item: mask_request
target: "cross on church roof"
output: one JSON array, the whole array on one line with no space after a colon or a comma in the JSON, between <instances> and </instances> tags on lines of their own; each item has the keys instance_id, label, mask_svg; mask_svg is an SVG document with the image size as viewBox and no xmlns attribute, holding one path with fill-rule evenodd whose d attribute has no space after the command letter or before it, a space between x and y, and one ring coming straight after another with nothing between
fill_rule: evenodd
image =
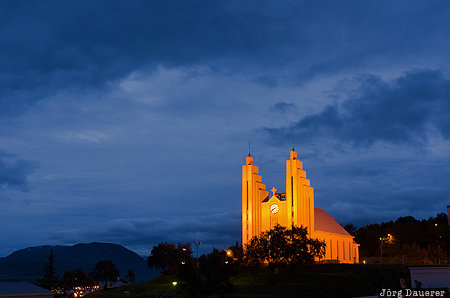
<instances>
[{"instance_id":1,"label":"cross on church roof","mask_svg":"<svg viewBox=\"0 0 450 298\"><path fill-rule=\"evenodd\" d=\"M273 187L271 191L273 192L273 196L275 196L275 193L277 189L274 187Z\"/></svg>"}]
</instances>

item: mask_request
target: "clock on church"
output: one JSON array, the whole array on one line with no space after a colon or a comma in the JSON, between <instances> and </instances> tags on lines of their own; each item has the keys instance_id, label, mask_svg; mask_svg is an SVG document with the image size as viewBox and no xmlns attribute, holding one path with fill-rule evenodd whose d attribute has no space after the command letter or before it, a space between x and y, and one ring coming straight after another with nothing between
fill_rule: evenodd
<instances>
[{"instance_id":1,"label":"clock on church","mask_svg":"<svg viewBox=\"0 0 450 298\"><path fill-rule=\"evenodd\" d=\"M276 204L272 204L270 208L271 213L275 214L278 213L279 209L279 206Z\"/></svg>"}]
</instances>

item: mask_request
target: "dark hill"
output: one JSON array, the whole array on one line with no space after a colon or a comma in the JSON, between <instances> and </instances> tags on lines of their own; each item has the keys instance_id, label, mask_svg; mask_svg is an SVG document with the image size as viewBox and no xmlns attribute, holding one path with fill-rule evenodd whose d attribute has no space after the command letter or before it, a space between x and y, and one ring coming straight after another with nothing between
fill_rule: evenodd
<instances>
[{"instance_id":1,"label":"dark hill","mask_svg":"<svg viewBox=\"0 0 450 298\"><path fill-rule=\"evenodd\" d=\"M0 281L31 281L42 277L42 272L41 267L46 263L51 247L53 248L56 272L61 275L66 271L73 270L79 268L88 274L93 268L96 263L101 260L112 260L120 272L121 277L124 278L128 271L128 269L132 269L136 275L136 281L147 281L159 274L155 271L149 270L144 259L132 251L122 246L115 244L94 242L87 244L78 244L71 246L42 246L25 248L14 252L8 256L0 259Z\"/></svg>"}]
</instances>

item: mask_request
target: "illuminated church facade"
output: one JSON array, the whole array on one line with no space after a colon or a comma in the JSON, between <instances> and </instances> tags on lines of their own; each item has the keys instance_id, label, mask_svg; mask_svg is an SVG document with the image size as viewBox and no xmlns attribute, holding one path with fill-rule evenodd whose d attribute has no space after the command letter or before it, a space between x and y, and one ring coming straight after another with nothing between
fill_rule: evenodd
<instances>
[{"instance_id":1,"label":"illuminated church facade","mask_svg":"<svg viewBox=\"0 0 450 298\"><path fill-rule=\"evenodd\" d=\"M334 260L340 263L359 263L359 245L355 242L353 237L326 212L320 208L314 207L314 190L310 185L310 181L306 177L306 173L302 167L302 162L297 159L297 152L292 148L290 159L286 161L286 192L276 192L277 189L273 188L271 198L262 181L262 177L258 173L258 167L253 164L253 159L249 154L246 158L246 163L242 168L242 242L244 246L252 237L257 236L262 232L269 230L277 224L287 227L294 226L301 226L306 227L311 238L316 238L326 243L326 252L323 260Z\"/></svg>"}]
</instances>

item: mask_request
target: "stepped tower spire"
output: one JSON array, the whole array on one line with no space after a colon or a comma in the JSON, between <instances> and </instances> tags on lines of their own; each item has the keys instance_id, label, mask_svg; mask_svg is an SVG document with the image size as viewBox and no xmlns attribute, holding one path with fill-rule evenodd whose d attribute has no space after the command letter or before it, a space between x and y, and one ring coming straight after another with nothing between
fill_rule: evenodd
<instances>
[{"instance_id":1,"label":"stepped tower spire","mask_svg":"<svg viewBox=\"0 0 450 298\"><path fill-rule=\"evenodd\" d=\"M294 140L294 133L292 133L292 151L295 151Z\"/></svg>"},{"instance_id":2,"label":"stepped tower spire","mask_svg":"<svg viewBox=\"0 0 450 298\"><path fill-rule=\"evenodd\" d=\"M249 143L249 153L246 157L246 164L242 166L242 243L245 244L254 236L258 235L262 232L261 227L261 202L270 194L265 190L265 186L262 182L262 178L258 173L258 167L253 164L253 158L250 154L250 141Z\"/></svg>"}]
</instances>

